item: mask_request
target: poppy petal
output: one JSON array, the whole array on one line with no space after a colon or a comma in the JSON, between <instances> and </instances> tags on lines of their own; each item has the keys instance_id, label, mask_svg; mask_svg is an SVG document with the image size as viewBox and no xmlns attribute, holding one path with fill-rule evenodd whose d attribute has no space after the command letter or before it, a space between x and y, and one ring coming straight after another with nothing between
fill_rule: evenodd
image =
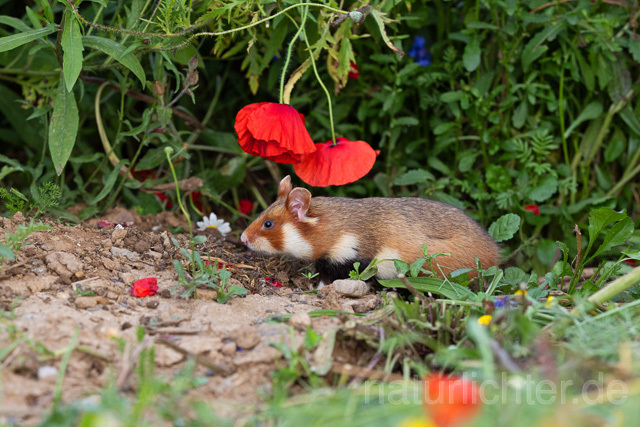
<instances>
[{"instance_id":1,"label":"poppy petal","mask_svg":"<svg viewBox=\"0 0 640 427\"><path fill-rule=\"evenodd\" d=\"M479 386L474 382L461 377L438 374L431 374L424 378L424 406L428 416L440 427L454 426L471 419L478 413L481 408L480 393Z\"/></svg>"},{"instance_id":2,"label":"poppy petal","mask_svg":"<svg viewBox=\"0 0 640 427\"><path fill-rule=\"evenodd\" d=\"M299 163L301 155L311 153L316 149L304 125L304 116L288 105L264 102L247 105L240 110L236 117L235 129L238 134L238 141L245 152L281 163Z\"/></svg>"},{"instance_id":3,"label":"poppy petal","mask_svg":"<svg viewBox=\"0 0 640 427\"><path fill-rule=\"evenodd\" d=\"M331 185L344 185L355 181L366 175L372 168L378 153L367 143L363 141L351 141L342 137L338 137L334 146L332 141L316 144L317 151L311 154L302 156L302 161L294 166L296 174L307 184L320 187Z\"/></svg>"}]
</instances>

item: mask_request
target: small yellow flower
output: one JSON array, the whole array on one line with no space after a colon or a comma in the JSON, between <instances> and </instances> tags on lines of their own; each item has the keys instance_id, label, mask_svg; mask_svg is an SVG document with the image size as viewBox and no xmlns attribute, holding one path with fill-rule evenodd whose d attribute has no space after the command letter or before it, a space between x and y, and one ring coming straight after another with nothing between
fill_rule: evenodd
<instances>
[{"instance_id":1,"label":"small yellow flower","mask_svg":"<svg viewBox=\"0 0 640 427\"><path fill-rule=\"evenodd\" d=\"M492 316L490 315L484 315L477 319L479 325L489 325L492 319Z\"/></svg>"},{"instance_id":2,"label":"small yellow flower","mask_svg":"<svg viewBox=\"0 0 640 427\"><path fill-rule=\"evenodd\" d=\"M429 419L425 417L423 418L414 417L412 418L407 418L400 423L395 427L436 427L436 425Z\"/></svg>"},{"instance_id":3,"label":"small yellow flower","mask_svg":"<svg viewBox=\"0 0 640 427\"><path fill-rule=\"evenodd\" d=\"M555 302L555 297L551 295L547 297L547 302L545 303L545 307L551 307Z\"/></svg>"},{"instance_id":4,"label":"small yellow flower","mask_svg":"<svg viewBox=\"0 0 640 427\"><path fill-rule=\"evenodd\" d=\"M514 295L522 295L527 296L527 292L526 290L522 291L523 290L519 290L515 292Z\"/></svg>"}]
</instances>

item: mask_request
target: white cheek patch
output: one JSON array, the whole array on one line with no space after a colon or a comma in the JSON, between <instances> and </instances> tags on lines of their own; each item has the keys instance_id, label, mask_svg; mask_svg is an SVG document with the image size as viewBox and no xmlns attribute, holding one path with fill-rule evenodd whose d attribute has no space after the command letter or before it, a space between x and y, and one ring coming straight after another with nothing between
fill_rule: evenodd
<instances>
[{"instance_id":1,"label":"white cheek patch","mask_svg":"<svg viewBox=\"0 0 640 427\"><path fill-rule=\"evenodd\" d=\"M293 224L285 223L282 228L284 244L284 248L283 252L300 259L311 259L313 254L313 249L311 245L300 233Z\"/></svg>"},{"instance_id":2,"label":"white cheek patch","mask_svg":"<svg viewBox=\"0 0 640 427\"><path fill-rule=\"evenodd\" d=\"M396 278L398 274L393 261L383 261L377 265L378 269L378 273L376 275L377 278L384 280ZM376 260L389 259L400 259L400 255L398 251L393 249L383 248L376 256Z\"/></svg>"},{"instance_id":3,"label":"white cheek patch","mask_svg":"<svg viewBox=\"0 0 640 427\"><path fill-rule=\"evenodd\" d=\"M336 244L328 251L328 258L335 263L342 263L353 260L358 259L358 253L357 249L359 243L357 237L349 234L345 234L339 238Z\"/></svg>"},{"instance_id":4,"label":"white cheek patch","mask_svg":"<svg viewBox=\"0 0 640 427\"><path fill-rule=\"evenodd\" d=\"M263 237L259 237L253 241L248 243L249 249L270 254L274 254L278 252L275 249L271 244L268 239Z\"/></svg>"}]
</instances>

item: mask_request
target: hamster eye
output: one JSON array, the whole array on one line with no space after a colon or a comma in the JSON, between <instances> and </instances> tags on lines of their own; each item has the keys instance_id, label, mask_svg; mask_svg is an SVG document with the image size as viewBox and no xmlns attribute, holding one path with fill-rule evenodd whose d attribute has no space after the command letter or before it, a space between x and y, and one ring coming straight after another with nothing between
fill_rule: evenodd
<instances>
[{"instance_id":1,"label":"hamster eye","mask_svg":"<svg viewBox=\"0 0 640 427\"><path fill-rule=\"evenodd\" d=\"M271 220L266 220L263 224L263 228L266 229L270 229L274 226L274 222Z\"/></svg>"}]
</instances>

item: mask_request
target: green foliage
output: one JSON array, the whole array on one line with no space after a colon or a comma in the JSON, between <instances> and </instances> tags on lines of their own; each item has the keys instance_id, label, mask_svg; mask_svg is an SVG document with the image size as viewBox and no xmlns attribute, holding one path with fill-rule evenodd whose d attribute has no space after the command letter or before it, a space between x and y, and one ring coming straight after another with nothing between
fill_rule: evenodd
<instances>
[{"instance_id":1,"label":"green foliage","mask_svg":"<svg viewBox=\"0 0 640 427\"><path fill-rule=\"evenodd\" d=\"M0 243L0 266L5 263L7 259L10 260L15 260L15 253L20 250L21 247L30 244L27 240L30 235L34 232L41 231L50 231L52 228L40 221L36 223L32 219L28 224L24 223L17 226L15 233L6 232L4 238L5 244Z\"/></svg>"}]
</instances>

